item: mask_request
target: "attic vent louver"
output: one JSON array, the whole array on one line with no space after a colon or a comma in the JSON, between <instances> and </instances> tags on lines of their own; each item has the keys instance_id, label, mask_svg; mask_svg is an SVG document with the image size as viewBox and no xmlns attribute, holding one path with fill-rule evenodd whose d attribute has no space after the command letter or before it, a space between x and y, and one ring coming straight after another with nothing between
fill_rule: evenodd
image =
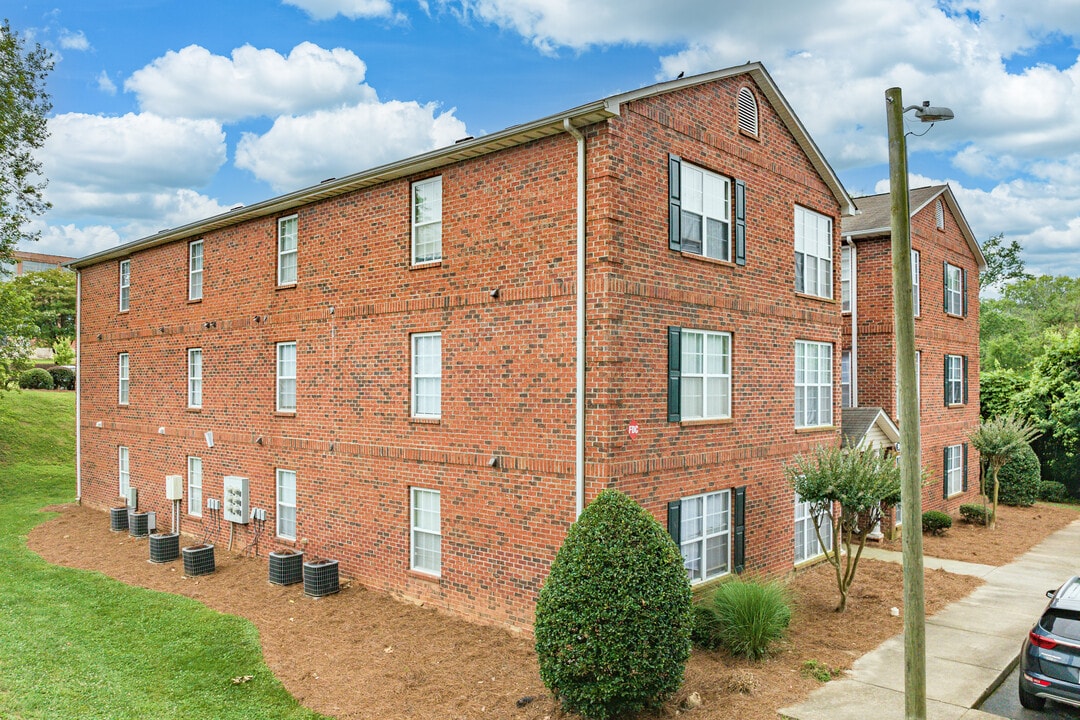
<instances>
[{"instance_id":1,"label":"attic vent louver","mask_svg":"<svg viewBox=\"0 0 1080 720\"><path fill-rule=\"evenodd\" d=\"M758 135L758 109L756 99L752 91L748 87L743 87L738 91L737 98L738 124L742 131L755 136Z\"/></svg>"}]
</instances>

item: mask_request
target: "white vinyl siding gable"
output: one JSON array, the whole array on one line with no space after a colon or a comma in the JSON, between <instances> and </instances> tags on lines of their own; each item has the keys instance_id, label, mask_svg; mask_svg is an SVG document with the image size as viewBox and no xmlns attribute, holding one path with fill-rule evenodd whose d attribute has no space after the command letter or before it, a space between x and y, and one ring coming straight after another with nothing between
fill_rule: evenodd
<instances>
[{"instance_id":1,"label":"white vinyl siding gable","mask_svg":"<svg viewBox=\"0 0 1080 720\"><path fill-rule=\"evenodd\" d=\"M276 532L279 537L292 540L296 539L297 504L296 495L296 471L277 469L276 474Z\"/></svg>"},{"instance_id":2,"label":"white vinyl siding gable","mask_svg":"<svg viewBox=\"0 0 1080 720\"><path fill-rule=\"evenodd\" d=\"M202 461L200 457L188 456L188 515L201 516L202 498Z\"/></svg>"},{"instance_id":3,"label":"white vinyl siding gable","mask_svg":"<svg viewBox=\"0 0 1080 720\"><path fill-rule=\"evenodd\" d=\"M292 285L297 282L298 270L298 217L295 215L278 219L277 283L279 286L286 285Z\"/></svg>"},{"instance_id":4,"label":"white vinyl siding gable","mask_svg":"<svg viewBox=\"0 0 1080 720\"><path fill-rule=\"evenodd\" d=\"M731 334L682 329L681 404L682 420L720 419L731 417Z\"/></svg>"},{"instance_id":5,"label":"white vinyl siding gable","mask_svg":"<svg viewBox=\"0 0 1080 720\"><path fill-rule=\"evenodd\" d=\"M436 177L413 183L411 195L412 209L412 265L442 261L442 177Z\"/></svg>"},{"instance_id":6,"label":"white vinyl siding gable","mask_svg":"<svg viewBox=\"0 0 1080 720\"><path fill-rule=\"evenodd\" d=\"M202 407L202 352L201 348L193 348L188 350L188 407L192 409L197 409Z\"/></svg>"},{"instance_id":7,"label":"white vinyl siding gable","mask_svg":"<svg viewBox=\"0 0 1080 720\"><path fill-rule=\"evenodd\" d=\"M731 531L731 493L727 490L685 498L681 499L681 512L680 547L687 576L691 583L697 583L730 573L732 544Z\"/></svg>"},{"instance_id":8,"label":"white vinyl siding gable","mask_svg":"<svg viewBox=\"0 0 1080 720\"><path fill-rule=\"evenodd\" d=\"M832 218L796 205L794 219L795 241L795 286L796 292L828 299L832 299L832 247L833 225Z\"/></svg>"},{"instance_id":9,"label":"white vinyl siding gable","mask_svg":"<svg viewBox=\"0 0 1080 720\"><path fill-rule=\"evenodd\" d=\"M795 427L800 428L828 426L832 425L832 344L804 341L796 341L795 348Z\"/></svg>"},{"instance_id":10,"label":"white vinyl siding gable","mask_svg":"<svg viewBox=\"0 0 1080 720\"><path fill-rule=\"evenodd\" d=\"M295 342L284 342L276 344L277 362L276 385L276 411L281 412L295 412L297 405L297 358Z\"/></svg>"},{"instance_id":11,"label":"white vinyl siding gable","mask_svg":"<svg viewBox=\"0 0 1080 720\"><path fill-rule=\"evenodd\" d=\"M437 576L441 574L441 499L439 491L411 487L410 498L410 535L411 539L410 568L415 571Z\"/></svg>"},{"instance_id":12,"label":"white vinyl siding gable","mask_svg":"<svg viewBox=\"0 0 1080 720\"><path fill-rule=\"evenodd\" d=\"M190 242L189 249L189 300L201 300L203 293L203 261L204 263L203 250L204 246L202 240Z\"/></svg>"}]
</instances>

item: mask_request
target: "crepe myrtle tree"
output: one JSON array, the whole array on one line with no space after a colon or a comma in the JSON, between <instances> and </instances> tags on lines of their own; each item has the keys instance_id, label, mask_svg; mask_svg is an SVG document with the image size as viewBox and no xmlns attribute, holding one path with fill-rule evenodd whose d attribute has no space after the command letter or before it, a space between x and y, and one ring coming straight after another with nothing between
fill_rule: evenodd
<instances>
[{"instance_id":1,"label":"crepe myrtle tree","mask_svg":"<svg viewBox=\"0 0 1080 720\"><path fill-rule=\"evenodd\" d=\"M989 515L989 529L996 529L999 489L999 472L1002 467L1021 453L1024 447L1040 434L1037 428L1013 414L987 419L968 436L972 445L989 465L992 491L992 511Z\"/></svg>"},{"instance_id":2,"label":"crepe myrtle tree","mask_svg":"<svg viewBox=\"0 0 1080 720\"><path fill-rule=\"evenodd\" d=\"M853 583L867 535L882 519L886 508L899 502L901 489L900 471L893 458L885 456L877 450L859 450L848 447L820 446L809 456L795 456L793 464L785 468L789 481L801 500L808 503L819 544L834 569L840 597L836 612L845 611L849 589ZM832 527L832 547L827 547L823 540L822 527L827 521Z\"/></svg>"}]
</instances>

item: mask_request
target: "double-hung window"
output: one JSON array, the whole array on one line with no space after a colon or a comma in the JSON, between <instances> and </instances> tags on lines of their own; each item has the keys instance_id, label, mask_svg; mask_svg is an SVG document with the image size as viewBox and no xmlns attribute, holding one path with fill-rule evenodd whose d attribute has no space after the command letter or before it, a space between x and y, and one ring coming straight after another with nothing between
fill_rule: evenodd
<instances>
[{"instance_id":1,"label":"double-hung window","mask_svg":"<svg viewBox=\"0 0 1080 720\"><path fill-rule=\"evenodd\" d=\"M441 176L412 183L412 264L418 264L440 261L442 257L442 180Z\"/></svg>"},{"instance_id":2,"label":"double-hung window","mask_svg":"<svg viewBox=\"0 0 1080 720\"><path fill-rule=\"evenodd\" d=\"M681 335L682 354L681 373L681 420L731 418L731 335L727 333L683 329Z\"/></svg>"},{"instance_id":3,"label":"double-hung window","mask_svg":"<svg viewBox=\"0 0 1080 720\"><path fill-rule=\"evenodd\" d=\"M130 307L130 276L131 260L122 260L119 264L119 309L122 313L128 311Z\"/></svg>"},{"instance_id":4,"label":"double-hung window","mask_svg":"<svg viewBox=\"0 0 1080 720\"><path fill-rule=\"evenodd\" d=\"M203 240L197 240L189 243L189 300L198 300L202 299L203 289Z\"/></svg>"},{"instance_id":5,"label":"double-hung window","mask_svg":"<svg viewBox=\"0 0 1080 720\"><path fill-rule=\"evenodd\" d=\"M962 444L947 446L944 451L944 495L947 497L963 491L963 472L964 448Z\"/></svg>"},{"instance_id":6,"label":"double-hung window","mask_svg":"<svg viewBox=\"0 0 1080 720\"><path fill-rule=\"evenodd\" d=\"M945 378L944 379L945 405L958 405L966 403L965 392L966 357L959 355L946 355L944 365Z\"/></svg>"},{"instance_id":7,"label":"double-hung window","mask_svg":"<svg viewBox=\"0 0 1080 720\"><path fill-rule=\"evenodd\" d=\"M966 310L964 300L965 286L965 278L962 268L944 262L944 308L946 313L959 316L964 315Z\"/></svg>"},{"instance_id":8,"label":"double-hung window","mask_svg":"<svg viewBox=\"0 0 1080 720\"><path fill-rule=\"evenodd\" d=\"M681 250L723 261L731 261L731 180L683 161L681 165Z\"/></svg>"},{"instance_id":9,"label":"double-hung window","mask_svg":"<svg viewBox=\"0 0 1080 720\"><path fill-rule=\"evenodd\" d=\"M124 446L118 446L118 483L119 495L124 498L128 497L130 486L130 463L129 448Z\"/></svg>"},{"instance_id":10,"label":"double-hung window","mask_svg":"<svg viewBox=\"0 0 1080 720\"><path fill-rule=\"evenodd\" d=\"M812 504L804 501L796 494L795 501L795 564L820 556L831 549L833 544L832 533L832 519L830 515L830 510L821 510L815 515ZM819 527L820 533L820 543L815 526L815 518Z\"/></svg>"},{"instance_id":11,"label":"double-hung window","mask_svg":"<svg viewBox=\"0 0 1080 720\"><path fill-rule=\"evenodd\" d=\"M852 300L851 296L852 278L851 247L844 245L841 249L841 292L842 312L850 312L852 308Z\"/></svg>"},{"instance_id":12,"label":"double-hung window","mask_svg":"<svg viewBox=\"0 0 1080 720\"><path fill-rule=\"evenodd\" d=\"M295 540L296 536L297 505L296 498L296 472L291 470L276 469L276 499L277 517L276 530L279 537Z\"/></svg>"},{"instance_id":13,"label":"double-hung window","mask_svg":"<svg viewBox=\"0 0 1080 720\"><path fill-rule=\"evenodd\" d=\"M691 583L700 582L729 573L731 568L731 490L724 490L681 499L681 512L680 547L687 575Z\"/></svg>"},{"instance_id":14,"label":"double-hung window","mask_svg":"<svg viewBox=\"0 0 1080 720\"><path fill-rule=\"evenodd\" d=\"M202 407L202 348L192 348L188 350L188 407L194 409Z\"/></svg>"},{"instance_id":15,"label":"double-hung window","mask_svg":"<svg viewBox=\"0 0 1080 720\"><path fill-rule=\"evenodd\" d=\"M804 341L795 341L795 424L796 428L828 426L832 425L832 345L827 343Z\"/></svg>"},{"instance_id":16,"label":"double-hung window","mask_svg":"<svg viewBox=\"0 0 1080 720\"><path fill-rule=\"evenodd\" d=\"M843 351L841 355L841 408L849 408L853 406L852 401L851 365L852 355L850 351Z\"/></svg>"},{"instance_id":17,"label":"double-hung window","mask_svg":"<svg viewBox=\"0 0 1080 720\"><path fill-rule=\"evenodd\" d=\"M202 460L198 457L190 456L187 459L188 473L188 515L201 516L202 498Z\"/></svg>"},{"instance_id":18,"label":"double-hung window","mask_svg":"<svg viewBox=\"0 0 1080 720\"><path fill-rule=\"evenodd\" d=\"M412 381L411 385L412 407L411 416L421 418L441 418L441 332L412 334Z\"/></svg>"},{"instance_id":19,"label":"double-hung window","mask_svg":"<svg viewBox=\"0 0 1080 720\"><path fill-rule=\"evenodd\" d=\"M912 293L913 315L916 317L920 316L921 309L920 294L921 257L919 250L911 250Z\"/></svg>"},{"instance_id":20,"label":"double-hung window","mask_svg":"<svg viewBox=\"0 0 1080 720\"><path fill-rule=\"evenodd\" d=\"M278 219L278 273L277 282L278 286L295 284L297 280L298 256L298 218L296 214Z\"/></svg>"},{"instance_id":21,"label":"double-hung window","mask_svg":"<svg viewBox=\"0 0 1080 720\"><path fill-rule=\"evenodd\" d=\"M832 247L833 223L831 218L803 207L796 205L794 218L795 240L795 290L800 293L825 298L833 298L832 279Z\"/></svg>"},{"instance_id":22,"label":"double-hung window","mask_svg":"<svg viewBox=\"0 0 1080 720\"><path fill-rule=\"evenodd\" d=\"M130 370L128 353L118 353L118 404L125 405L129 404L129 372Z\"/></svg>"},{"instance_id":23,"label":"double-hung window","mask_svg":"<svg viewBox=\"0 0 1080 720\"><path fill-rule=\"evenodd\" d=\"M296 394L297 390L296 382L297 374L296 342L282 342L277 344L276 410L280 412L295 412L297 404Z\"/></svg>"},{"instance_id":24,"label":"double-hung window","mask_svg":"<svg viewBox=\"0 0 1080 720\"><path fill-rule=\"evenodd\" d=\"M439 491L413 487L411 491L410 506L411 548L410 569L432 575L441 575L441 500Z\"/></svg>"}]
</instances>

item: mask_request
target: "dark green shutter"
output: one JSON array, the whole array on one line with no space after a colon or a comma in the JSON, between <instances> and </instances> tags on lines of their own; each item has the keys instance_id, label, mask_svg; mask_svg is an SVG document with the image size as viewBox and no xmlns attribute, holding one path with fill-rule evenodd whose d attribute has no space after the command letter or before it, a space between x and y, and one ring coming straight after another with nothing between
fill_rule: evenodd
<instances>
[{"instance_id":1,"label":"dark green shutter","mask_svg":"<svg viewBox=\"0 0 1080 720\"><path fill-rule=\"evenodd\" d=\"M735 264L746 265L746 186L743 181L735 180L735 239L734 248Z\"/></svg>"},{"instance_id":2,"label":"dark green shutter","mask_svg":"<svg viewBox=\"0 0 1080 720\"><path fill-rule=\"evenodd\" d=\"M966 274L966 270L962 269L960 270L961 277L961 285L962 307L962 314L965 318L968 312L967 289Z\"/></svg>"},{"instance_id":3,"label":"dark green shutter","mask_svg":"<svg viewBox=\"0 0 1080 720\"><path fill-rule=\"evenodd\" d=\"M733 535L733 565L735 573L742 573L745 566L745 504L746 486L734 488Z\"/></svg>"},{"instance_id":4,"label":"dark green shutter","mask_svg":"<svg viewBox=\"0 0 1080 720\"><path fill-rule=\"evenodd\" d=\"M962 443L962 489L964 492L968 492L968 443Z\"/></svg>"},{"instance_id":5,"label":"dark green shutter","mask_svg":"<svg viewBox=\"0 0 1080 720\"><path fill-rule=\"evenodd\" d=\"M681 251L681 159L672 153L669 157L668 169L669 189L669 246L671 250Z\"/></svg>"},{"instance_id":6,"label":"dark green shutter","mask_svg":"<svg viewBox=\"0 0 1080 720\"><path fill-rule=\"evenodd\" d=\"M949 495L948 488L948 469L950 450L949 446L946 446L943 451L943 498L947 499Z\"/></svg>"},{"instance_id":7,"label":"dark green shutter","mask_svg":"<svg viewBox=\"0 0 1080 720\"><path fill-rule=\"evenodd\" d=\"M964 405L968 404L968 358L966 355L962 357L962 401Z\"/></svg>"},{"instance_id":8,"label":"dark green shutter","mask_svg":"<svg viewBox=\"0 0 1080 720\"><path fill-rule=\"evenodd\" d=\"M943 262L943 309L947 314L949 311L949 303L948 280L948 262Z\"/></svg>"},{"instance_id":9,"label":"dark green shutter","mask_svg":"<svg viewBox=\"0 0 1080 720\"><path fill-rule=\"evenodd\" d=\"M669 422L681 422L681 327L668 327L668 396L667 401Z\"/></svg>"},{"instance_id":10,"label":"dark green shutter","mask_svg":"<svg viewBox=\"0 0 1080 720\"><path fill-rule=\"evenodd\" d=\"M681 500L668 502L667 511L667 519L668 531L677 547L681 547Z\"/></svg>"},{"instance_id":11,"label":"dark green shutter","mask_svg":"<svg viewBox=\"0 0 1080 720\"><path fill-rule=\"evenodd\" d=\"M949 375L950 363L948 353L944 357L943 374L944 384L943 388L944 392L944 406L947 407L950 405L950 396Z\"/></svg>"}]
</instances>

